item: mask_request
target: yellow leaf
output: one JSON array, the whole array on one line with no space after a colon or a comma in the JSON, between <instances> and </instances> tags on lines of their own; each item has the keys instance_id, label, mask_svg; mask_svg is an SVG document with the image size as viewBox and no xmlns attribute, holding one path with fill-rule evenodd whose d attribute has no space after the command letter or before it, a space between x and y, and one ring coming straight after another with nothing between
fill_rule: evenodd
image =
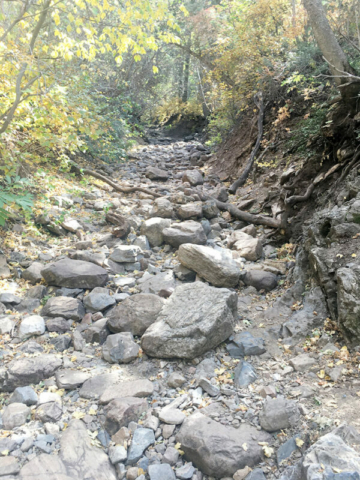
<instances>
[{"instance_id":1,"label":"yellow leaf","mask_svg":"<svg viewBox=\"0 0 360 480\"><path fill-rule=\"evenodd\" d=\"M295 441L296 445L300 448L303 446L304 442L304 441L299 438L296 438Z\"/></svg>"},{"instance_id":2,"label":"yellow leaf","mask_svg":"<svg viewBox=\"0 0 360 480\"><path fill-rule=\"evenodd\" d=\"M72 416L77 419L81 419L85 417L85 414L86 413L77 411L73 413Z\"/></svg>"},{"instance_id":3,"label":"yellow leaf","mask_svg":"<svg viewBox=\"0 0 360 480\"><path fill-rule=\"evenodd\" d=\"M245 442L242 446L243 450L246 451L248 450L247 442L246 444Z\"/></svg>"},{"instance_id":4,"label":"yellow leaf","mask_svg":"<svg viewBox=\"0 0 360 480\"><path fill-rule=\"evenodd\" d=\"M274 452L274 449L268 446L264 446L263 448L264 454L266 457L270 458Z\"/></svg>"},{"instance_id":5,"label":"yellow leaf","mask_svg":"<svg viewBox=\"0 0 360 480\"><path fill-rule=\"evenodd\" d=\"M89 412L87 413L90 415L97 415L96 409L95 411L93 408L90 408Z\"/></svg>"},{"instance_id":6,"label":"yellow leaf","mask_svg":"<svg viewBox=\"0 0 360 480\"><path fill-rule=\"evenodd\" d=\"M78 359L77 358L75 355L71 357L71 362L74 362Z\"/></svg>"}]
</instances>

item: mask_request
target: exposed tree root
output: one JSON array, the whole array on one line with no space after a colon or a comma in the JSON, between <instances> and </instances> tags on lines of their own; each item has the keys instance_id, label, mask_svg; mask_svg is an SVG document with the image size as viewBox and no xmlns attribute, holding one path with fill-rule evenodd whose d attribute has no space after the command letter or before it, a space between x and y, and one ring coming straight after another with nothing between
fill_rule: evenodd
<instances>
[{"instance_id":1,"label":"exposed tree root","mask_svg":"<svg viewBox=\"0 0 360 480\"><path fill-rule=\"evenodd\" d=\"M248 177L253 165L255 161L255 158L260 147L261 140L263 135L264 106L263 100L263 96L262 92L255 95L254 100L259 110L258 121L258 134L257 138L256 143L248 161L247 165L245 167L243 172L238 180L237 180L230 186L229 191L230 193L235 194L238 188L242 186L246 181Z\"/></svg>"},{"instance_id":2,"label":"exposed tree root","mask_svg":"<svg viewBox=\"0 0 360 480\"><path fill-rule=\"evenodd\" d=\"M117 191L123 193L132 193L137 191L142 192L157 198L161 197L161 195L149 189L141 187L124 187L119 185L111 180L107 177L87 168L82 169L82 168L75 164L73 164L70 170L80 175L89 175L100 180L109 185Z\"/></svg>"}]
</instances>

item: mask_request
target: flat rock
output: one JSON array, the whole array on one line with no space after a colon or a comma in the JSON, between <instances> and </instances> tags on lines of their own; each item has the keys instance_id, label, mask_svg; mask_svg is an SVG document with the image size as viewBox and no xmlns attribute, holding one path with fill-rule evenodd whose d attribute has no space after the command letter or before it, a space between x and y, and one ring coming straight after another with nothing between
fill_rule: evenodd
<instances>
[{"instance_id":1,"label":"flat rock","mask_svg":"<svg viewBox=\"0 0 360 480\"><path fill-rule=\"evenodd\" d=\"M233 341L234 347L230 350L229 348L228 350L232 357L241 357L253 355L259 355L264 354L266 350L264 344L264 339L255 337L249 332L245 331L235 335L229 339Z\"/></svg>"},{"instance_id":2,"label":"flat rock","mask_svg":"<svg viewBox=\"0 0 360 480\"><path fill-rule=\"evenodd\" d=\"M168 270L169 271L162 272L155 275L145 275L140 279L139 284L139 288L142 293L149 293L153 294L158 295L161 290L174 289L176 285L175 278L173 272Z\"/></svg>"},{"instance_id":3,"label":"flat rock","mask_svg":"<svg viewBox=\"0 0 360 480\"><path fill-rule=\"evenodd\" d=\"M97 400L107 389L115 385L120 382L121 378L120 374L116 372L112 373L106 373L95 376L85 381L82 386L79 392L80 397L93 400Z\"/></svg>"},{"instance_id":4,"label":"flat rock","mask_svg":"<svg viewBox=\"0 0 360 480\"><path fill-rule=\"evenodd\" d=\"M176 441L181 443L181 448L185 453L185 459L189 460L205 474L217 478L230 477L238 470L247 466L252 467L262 460L262 447L257 444L261 441L270 441L271 436L264 432L260 432L254 427L245 424L241 424L240 428L236 429L222 425L197 412L186 419L176 437ZM247 445L247 449L242 448L245 443Z\"/></svg>"},{"instance_id":5,"label":"flat rock","mask_svg":"<svg viewBox=\"0 0 360 480\"><path fill-rule=\"evenodd\" d=\"M192 220L187 221L179 223L173 223L171 227L163 229L163 237L165 242L176 248L185 243L201 245L205 245L207 238L203 226L199 223Z\"/></svg>"},{"instance_id":6,"label":"flat rock","mask_svg":"<svg viewBox=\"0 0 360 480\"><path fill-rule=\"evenodd\" d=\"M66 369L62 370L57 370L56 375L56 382L59 389L73 390L83 385L85 381L87 381L90 377L89 373L77 370Z\"/></svg>"},{"instance_id":7,"label":"flat rock","mask_svg":"<svg viewBox=\"0 0 360 480\"><path fill-rule=\"evenodd\" d=\"M169 177L169 175L167 171L163 170L153 166L149 166L146 171L146 177L152 180L157 180L166 181Z\"/></svg>"},{"instance_id":8,"label":"flat rock","mask_svg":"<svg viewBox=\"0 0 360 480\"><path fill-rule=\"evenodd\" d=\"M313 367L318 363L315 359L304 353L304 354L299 355L291 359L289 363L296 371L306 371Z\"/></svg>"},{"instance_id":9,"label":"flat rock","mask_svg":"<svg viewBox=\"0 0 360 480\"><path fill-rule=\"evenodd\" d=\"M0 368L0 391L8 392L12 392L15 388L29 385L30 384L37 384L41 381L52 376L55 372L62 364L62 360L55 355L49 354L43 354L37 357L16 359L7 364L5 371Z\"/></svg>"},{"instance_id":10,"label":"flat rock","mask_svg":"<svg viewBox=\"0 0 360 480\"><path fill-rule=\"evenodd\" d=\"M48 285L53 285L61 287L90 289L103 286L108 281L108 274L105 269L92 263L79 260L74 260L67 258L51 264L41 270L41 274Z\"/></svg>"},{"instance_id":11,"label":"flat rock","mask_svg":"<svg viewBox=\"0 0 360 480\"><path fill-rule=\"evenodd\" d=\"M204 353L220 344L231 335L237 312L237 298L236 294L226 289L217 289L200 282L193 284L187 284L177 287L161 311L156 322L149 327L143 335L141 344L144 351L150 356L161 358L193 358Z\"/></svg>"},{"instance_id":12,"label":"flat rock","mask_svg":"<svg viewBox=\"0 0 360 480\"><path fill-rule=\"evenodd\" d=\"M142 250L139 246L133 245L118 245L113 251L109 258L113 261L119 263L133 263L139 261L142 256Z\"/></svg>"},{"instance_id":13,"label":"flat rock","mask_svg":"<svg viewBox=\"0 0 360 480\"><path fill-rule=\"evenodd\" d=\"M116 398L135 397L140 398L147 397L153 394L154 390L154 387L152 382L146 379L142 379L138 380L132 380L118 383L107 388L101 395L99 399L100 404L107 404L112 400Z\"/></svg>"},{"instance_id":14,"label":"flat rock","mask_svg":"<svg viewBox=\"0 0 360 480\"><path fill-rule=\"evenodd\" d=\"M60 296L50 298L46 303L41 312L42 316L47 317L60 317L65 319L69 319L79 321L83 318L85 314L85 310L83 305L81 301L77 299L69 297L64 297Z\"/></svg>"},{"instance_id":15,"label":"flat rock","mask_svg":"<svg viewBox=\"0 0 360 480\"><path fill-rule=\"evenodd\" d=\"M102 311L111 306L116 304L115 298L109 294L109 290L101 287L95 287L90 294L85 297L83 301L84 305L88 311L93 312L98 312Z\"/></svg>"},{"instance_id":16,"label":"flat rock","mask_svg":"<svg viewBox=\"0 0 360 480\"><path fill-rule=\"evenodd\" d=\"M9 475L16 475L18 474L20 470L20 466L18 461L15 457L9 456L4 456L0 457L0 476L3 477Z\"/></svg>"},{"instance_id":17,"label":"flat rock","mask_svg":"<svg viewBox=\"0 0 360 480\"><path fill-rule=\"evenodd\" d=\"M133 335L140 336L144 333L149 326L155 322L164 304L164 300L156 295L152 294L136 294L127 298L112 310L108 317L107 325L110 331L115 333L124 332L131 332Z\"/></svg>"},{"instance_id":18,"label":"flat rock","mask_svg":"<svg viewBox=\"0 0 360 480\"><path fill-rule=\"evenodd\" d=\"M228 255L225 251L216 250L205 246L188 244L184 244L180 246L178 253L178 258L182 265L196 272L201 277L215 286L220 287L234 287L239 283L240 271L237 265Z\"/></svg>"},{"instance_id":19,"label":"flat rock","mask_svg":"<svg viewBox=\"0 0 360 480\"><path fill-rule=\"evenodd\" d=\"M142 414L148 411L148 405L145 398L128 397L126 398L116 398L110 402L108 404L105 408L105 429L110 435L114 435L119 429L127 425L131 422L137 422Z\"/></svg>"},{"instance_id":20,"label":"flat rock","mask_svg":"<svg viewBox=\"0 0 360 480\"><path fill-rule=\"evenodd\" d=\"M175 474L170 465L166 464L157 464L153 465L150 465L148 469L150 480L176 480ZM176 476L178 477L176 478L182 478L180 477Z\"/></svg>"},{"instance_id":21,"label":"flat rock","mask_svg":"<svg viewBox=\"0 0 360 480\"><path fill-rule=\"evenodd\" d=\"M155 438L153 430L145 428L139 428L135 430L130 447L128 451L127 464L133 465L140 459L146 449L151 445L155 443Z\"/></svg>"},{"instance_id":22,"label":"flat rock","mask_svg":"<svg viewBox=\"0 0 360 480\"><path fill-rule=\"evenodd\" d=\"M160 412L159 415L159 419L163 422L167 424L174 425L178 425L182 424L186 417L186 415L178 409L174 408L168 408L164 407Z\"/></svg>"},{"instance_id":23,"label":"flat rock","mask_svg":"<svg viewBox=\"0 0 360 480\"><path fill-rule=\"evenodd\" d=\"M200 202L191 202L184 205L180 206L177 212L179 217L184 220L187 220L191 218L201 218L202 216L202 203Z\"/></svg>"}]
</instances>

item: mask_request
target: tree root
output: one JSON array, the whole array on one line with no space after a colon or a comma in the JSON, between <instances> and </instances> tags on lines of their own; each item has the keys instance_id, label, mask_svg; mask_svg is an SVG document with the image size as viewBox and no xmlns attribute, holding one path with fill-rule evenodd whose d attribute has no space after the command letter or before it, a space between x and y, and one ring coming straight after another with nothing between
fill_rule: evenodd
<instances>
[{"instance_id":1,"label":"tree root","mask_svg":"<svg viewBox=\"0 0 360 480\"><path fill-rule=\"evenodd\" d=\"M107 177L96 172L86 168L82 169L77 164L73 164L70 170L80 175L89 175L100 180L109 185L117 191L123 193L143 192L156 198L163 196L146 188L140 187L123 187L114 182Z\"/></svg>"}]
</instances>

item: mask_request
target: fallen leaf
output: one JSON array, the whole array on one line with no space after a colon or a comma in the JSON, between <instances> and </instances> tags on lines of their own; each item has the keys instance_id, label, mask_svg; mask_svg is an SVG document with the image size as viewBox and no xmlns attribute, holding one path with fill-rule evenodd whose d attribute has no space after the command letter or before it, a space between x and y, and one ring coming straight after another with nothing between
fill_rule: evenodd
<instances>
[{"instance_id":1,"label":"fallen leaf","mask_svg":"<svg viewBox=\"0 0 360 480\"><path fill-rule=\"evenodd\" d=\"M269 458L273 455L274 451L274 449L268 446L265 446L263 447L264 455Z\"/></svg>"},{"instance_id":2,"label":"fallen leaf","mask_svg":"<svg viewBox=\"0 0 360 480\"><path fill-rule=\"evenodd\" d=\"M301 448L304 444L304 441L299 438L297 438L296 437L295 442L297 446L297 447Z\"/></svg>"}]
</instances>

